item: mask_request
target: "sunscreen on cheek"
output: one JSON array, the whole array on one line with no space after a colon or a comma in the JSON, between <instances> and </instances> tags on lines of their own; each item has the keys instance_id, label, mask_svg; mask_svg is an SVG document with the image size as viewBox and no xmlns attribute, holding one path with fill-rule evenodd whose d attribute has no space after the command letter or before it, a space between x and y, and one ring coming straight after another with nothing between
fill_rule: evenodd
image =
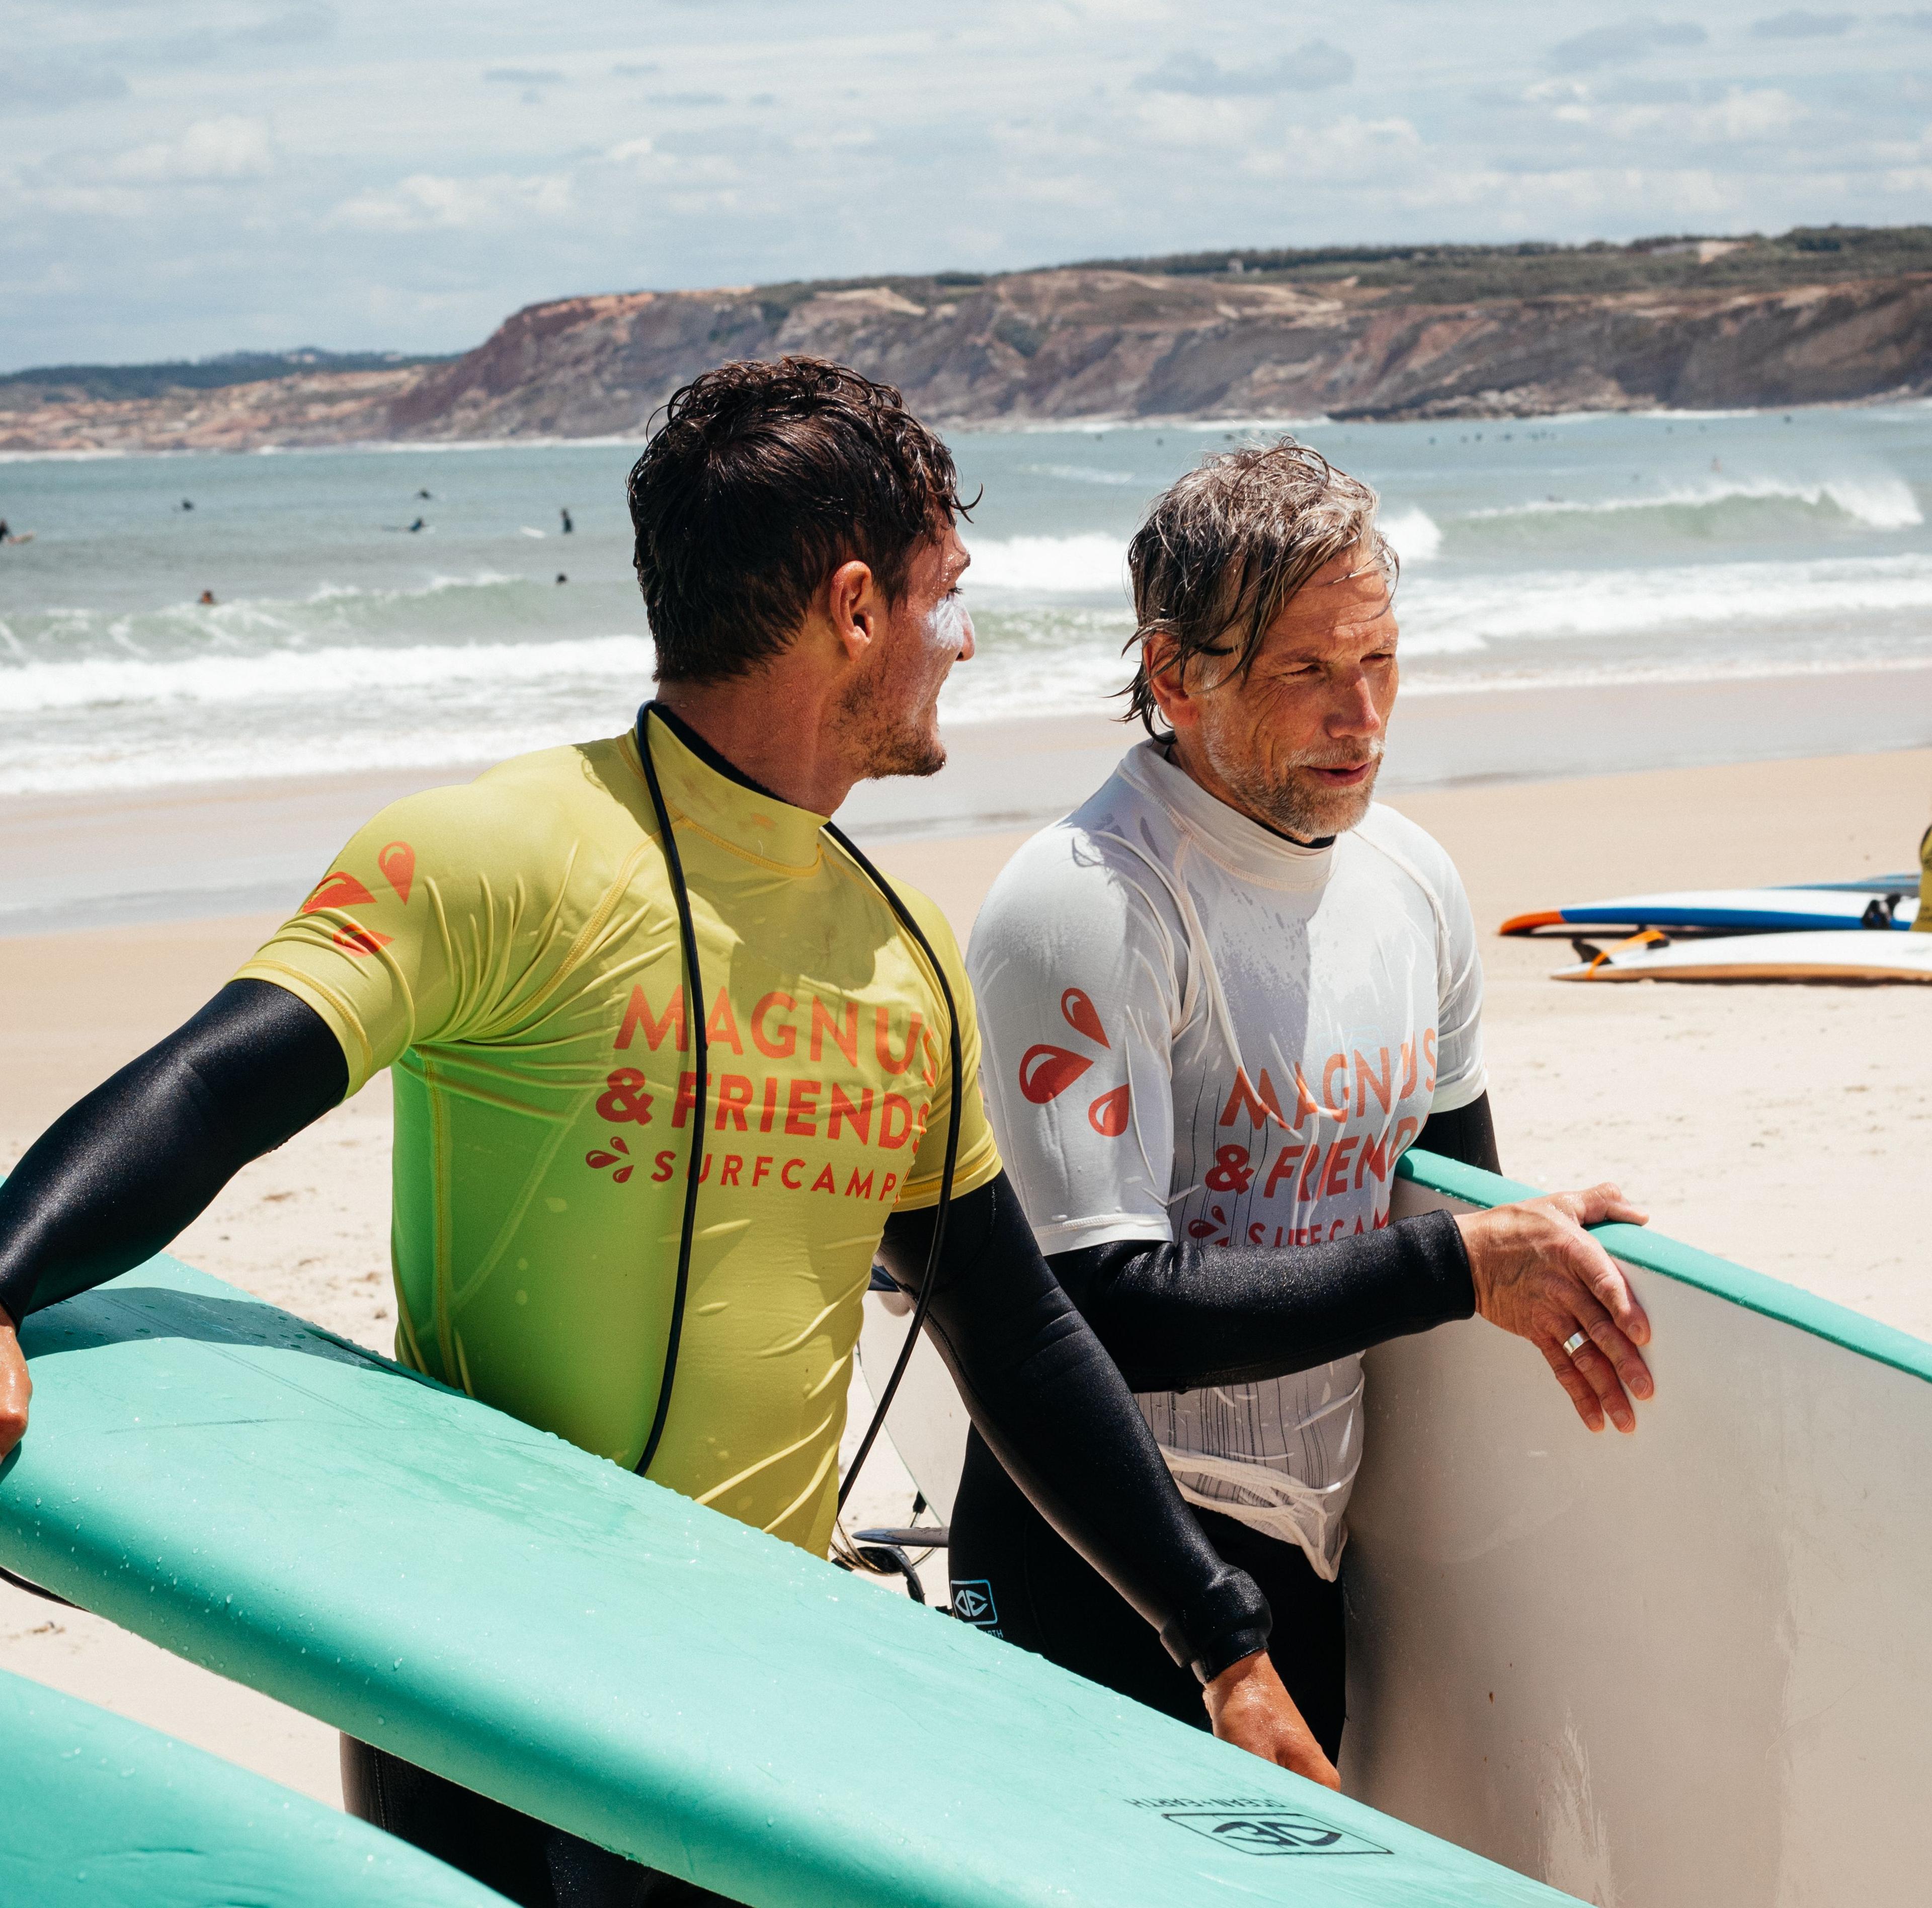
<instances>
[{"instance_id":1,"label":"sunscreen on cheek","mask_svg":"<svg viewBox=\"0 0 1932 1908\"><path fill-rule=\"evenodd\" d=\"M926 627L928 640L934 648L944 649L956 655L964 649L969 621L963 602L957 596L942 598L926 619Z\"/></svg>"}]
</instances>

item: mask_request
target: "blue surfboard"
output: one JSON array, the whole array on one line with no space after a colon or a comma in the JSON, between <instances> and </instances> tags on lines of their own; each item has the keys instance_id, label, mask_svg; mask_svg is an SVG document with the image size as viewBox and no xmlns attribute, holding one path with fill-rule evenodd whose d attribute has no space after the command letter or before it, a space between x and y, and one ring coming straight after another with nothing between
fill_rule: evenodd
<instances>
[{"instance_id":1,"label":"blue surfboard","mask_svg":"<svg viewBox=\"0 0 1932 1908\"><path fill-rule=\"evenodd\" d=\"M1848 884L1802 887L1695 890L1618 897L1519 914L1503 921L1498 932L1512 936L1559 926L1637 931L1651 928L1733 933L1858 929L1910 929L1916 916L1918 877L1914 875L1897 887Z\"/></svg>"}]
</instances>

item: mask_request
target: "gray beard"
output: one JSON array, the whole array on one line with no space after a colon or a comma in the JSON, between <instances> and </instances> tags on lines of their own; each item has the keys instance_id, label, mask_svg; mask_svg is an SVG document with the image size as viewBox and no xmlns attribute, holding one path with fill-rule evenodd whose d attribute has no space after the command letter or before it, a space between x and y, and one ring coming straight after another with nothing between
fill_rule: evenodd
<instances>
[{"instance_id":1,"label":"gray beard","mask_svg":"<svg viewBox=\"0 0 1932 1908\"><path fill-rule=\"evenodd\" d=\"M1236 766L1214 761L1210 754L1210 765L1249 812L1276 830L1305 842L1343 833L1358 826L1370 806L1380 765L1379 758L1366 783L1355 789L1336 790L1311 783L1298 768L1289 768L1280 784L1268 782L1244 764Z\"/></svg>"}]
</instances>

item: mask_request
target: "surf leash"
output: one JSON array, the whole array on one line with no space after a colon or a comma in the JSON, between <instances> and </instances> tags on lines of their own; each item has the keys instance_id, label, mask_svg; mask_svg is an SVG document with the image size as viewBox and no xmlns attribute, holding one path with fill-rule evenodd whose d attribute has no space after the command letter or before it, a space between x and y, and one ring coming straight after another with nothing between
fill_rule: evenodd
<instances>
[{"instance_id":1,"label":"surf leash","mask_svg":"<svg viewBox=\"0 0 1932 1908\"><path fill-rule=\"evenodd\" d=\"M686 1016L692 1033L696 1116L686 1166L685 1196L665 1357L652 1424L636 1471L646 1475L662 1441L669 1412L686 1304L708 1113L708 1053L703 986L688 889L650 748L649 725L652 704L640 710L634 736L658 829L676 911L686 991ZM864 1436L840 1485L835 1515L842 1512L882 1429L929 1312L940 1266L952 1195L959 1136L963 1054L957 1006L943 965L916 920L880 871L844 832L828 820L824 829L886 902L902 929L919 948L931 970L946 1011L952 1099L934 1226L926 1264L906 1339Z\"/></svg>"},{"instance_id":2,"label":"surf leash","mask_svg":"<svg viewBox=\"0 0 1932 1908\"><path fill-rule=\"evenodd\" d=\"M637 747L658 826L678 917L686 990L686 1016L692 1035L696 1116L688 1160L674 1296L661 1382L652 1426L636 1470L646 1475L666 1428L686 1307L708 1114L708 1053L705 1002L688 891L668 809L653 763L648 730L652 706L648 703L638 713L636 732Z\"/></svg>"}]
</instances>

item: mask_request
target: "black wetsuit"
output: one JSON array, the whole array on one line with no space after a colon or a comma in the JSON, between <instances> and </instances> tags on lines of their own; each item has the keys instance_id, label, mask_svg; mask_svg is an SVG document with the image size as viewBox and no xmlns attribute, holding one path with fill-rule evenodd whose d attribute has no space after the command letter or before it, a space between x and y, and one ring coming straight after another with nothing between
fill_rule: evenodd
<instances>
[{"instance_id":1,"label":"black wetsuit","mask_svg":"<svg viewBox=\"0 0 1932 1908\"><path fill-rule=\"evenodd\" d=\"M1178 1390L1281 1376L1473 1312L1474 1294L1458 1232L1439 1214L1330 1244L1288 1250L1126 1240L1054 1255L1048 1263L1136 1391ZM1034 1510L973 1432L951 1520L950 1570L955 1613L1074 1672L1196 1726L1208 1726L1198 1684L1174 1669L1118 1594ZM1219 1554L1257 1581L1274 1616L1270 1656L1311 1730L1332 1760L1338 1759L1346 1713L1346 1628L1342 1582L1322 1580L1298 1545L1270 1537L1226 1514L1196 1507L1196 1514ZM1418 1144L1492 1172L1499 1168L1488 1097L1430 1119Z\"/></svg>"}]
</instances>

